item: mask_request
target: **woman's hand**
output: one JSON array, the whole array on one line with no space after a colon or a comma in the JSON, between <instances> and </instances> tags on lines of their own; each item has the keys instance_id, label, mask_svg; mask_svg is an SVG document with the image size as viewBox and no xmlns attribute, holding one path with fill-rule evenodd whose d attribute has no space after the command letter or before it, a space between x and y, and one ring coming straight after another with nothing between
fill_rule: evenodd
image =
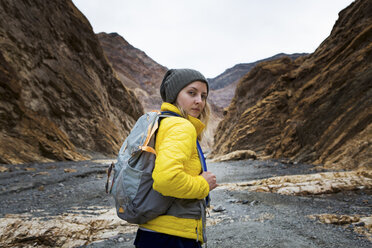
<instances>
[{"instance_id":1,"label":"woman's hand","mask_svg":"<svg viewBox=\"0 0 372 248\"><path fill-rule=\"evenodd\" d=\"M208 171L205 171L200 175L208 182L210 191L211 191L217 187L219 185L216 182L216 177L213 173Z\"/></svg>"}]
</instances>

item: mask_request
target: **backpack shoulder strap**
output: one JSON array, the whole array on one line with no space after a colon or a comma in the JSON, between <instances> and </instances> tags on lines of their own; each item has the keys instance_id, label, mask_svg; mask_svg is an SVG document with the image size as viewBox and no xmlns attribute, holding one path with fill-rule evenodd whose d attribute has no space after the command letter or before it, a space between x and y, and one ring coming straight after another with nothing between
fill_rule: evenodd
<instances>
[{"instance_id":1,"label":"backpack shoulder strap","mask_svg":"<svg viewBox=\"0 0 372 248\"><path fill-rule=\"evenodd\" d=\"M180 115L174 112L170 111L162 111L161 113L160 111L159 117L181 117Z\"/></svg>"},{"instance_id":2,"label":"backpack shoulder strap","mask_svg":"<svg viewBox=\"0 0 372 248\"><path fill-rule=\"evenodd\" d=\"M153 153L155 155L156 155L156 151L152 147L148 146L149 143L152 137L155 133L159 126L158 118L159 119L161 115L161 112L157 111L151 111L157 113L157 116L154 117L153 125L150 125L147 131L146 139L142 145L138 147L143 151L145 151Z\"/></svg>"}]
</instances>

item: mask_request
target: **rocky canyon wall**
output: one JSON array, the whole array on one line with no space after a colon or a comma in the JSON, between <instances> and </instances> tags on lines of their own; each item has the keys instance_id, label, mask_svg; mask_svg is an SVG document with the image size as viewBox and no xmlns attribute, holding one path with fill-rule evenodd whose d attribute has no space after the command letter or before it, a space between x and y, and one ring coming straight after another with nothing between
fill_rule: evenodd
<instances>
[{"instance_id":1,"label":"rocky canyon wall","mask_svg":"<svg viewBox=\"0 0 372 248\"><path fill-rule=\"evenodd\" d=\"M136 95L141 101L146 111L156 110L160 108L162 102L159 91L160 85L167 70L167 68L157 63L142 51L134 47L126 41L123 37L116 33L111 33L107 34L102 32L97 35L105 54L112 65L120 80L125 83L126 86L134 91Z\"/></svg>"},{"instance_id":2,"label":"rocky canyon wall","mask_svg":"<svg viewBox=\"0 0 372 248\"><path fill-rule=\"evenodd\" d=\"M104 55L101 46L88 21L70 0L54 1L34 0L36 1L2 0L0 4L0 157L0 163L17 163L62 160L79 160L89 158L90 154L97 152L108 155L116 154L124 138L135 121L143 112L143 108L132 91L128 90L116 76Z\"/></svg>"},{"instance_id":3,"label":"rocky canyon wall","mask_svg":"<svg viewBox=\"0 0 372 248\"><path fill-rule=\"evenodd\" d=\"M348 7L339 13L339 18L335 24L329 37L311 54L294 60L287 58L261 63L254 68L239 82L232 102L229 106L224 119L219 125L215 137L213 155L222 155L233 151L249 149L256 151L258 155L264 158L287 158L295 161L322 164L328 167L346 169L366 166L370 168L372 164L372 149L371 145L372 133L372 1L357 0Z\"/></svg>"},{"instance_id":4,"label":"rocky canyon wall","mask_svg":"<svg viewBox=\"0 0 372 248\"><path fill-rule=\"evenodd\" d=\"M244 63L238 64L232 67L227 69L221 74L214 78L209 78L210 88L209 98L212 103L220 108L224 108L228 107L234 95L236 87L241 78L246 74L258 64L262 62L274 60L284 57L288 57L292 59L307 55L306 53L301 53L289 54L281 53L271 57L249 63Z\"/></svg>"}]
</instances>

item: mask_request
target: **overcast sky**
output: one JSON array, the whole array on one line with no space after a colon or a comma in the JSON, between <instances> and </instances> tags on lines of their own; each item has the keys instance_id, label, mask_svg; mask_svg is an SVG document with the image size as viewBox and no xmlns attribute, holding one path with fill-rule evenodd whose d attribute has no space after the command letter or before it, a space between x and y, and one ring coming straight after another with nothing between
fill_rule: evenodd
<instances>
[{"instance_id":1,"label":"overcast sky","mask_svg":"<svg viewBox=\"0 0 372 248\"><path fill-rule=\"evenodd\" d=\"M338 17L338 13L352 3L354 0L72 0L78 9L87 17L91 24L95 33L104 32L117 32L133 46L143 51L154 60L160 64L169 68L191 68L199 70L207 77L212 78L239 63L249 63L272 56L279 53L312 53L329 34Z\"/></svg>"}]
</instances>

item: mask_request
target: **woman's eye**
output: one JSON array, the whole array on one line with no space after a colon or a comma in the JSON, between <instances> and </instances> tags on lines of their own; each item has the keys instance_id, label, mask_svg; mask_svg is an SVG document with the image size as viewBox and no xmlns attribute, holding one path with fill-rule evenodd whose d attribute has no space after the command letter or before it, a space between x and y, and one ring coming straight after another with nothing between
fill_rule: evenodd
<instances>
[{"instance_id":1,"label":"woman's eye","mask_svg":"<svg viewBox=\"0 0 372 248\"><path fill-rule=\"evenodd\" d=\"M196 95L195 94L195 92L192 92L192 91L188 93L192 96Z\"/></svg>"}]
</instances>

